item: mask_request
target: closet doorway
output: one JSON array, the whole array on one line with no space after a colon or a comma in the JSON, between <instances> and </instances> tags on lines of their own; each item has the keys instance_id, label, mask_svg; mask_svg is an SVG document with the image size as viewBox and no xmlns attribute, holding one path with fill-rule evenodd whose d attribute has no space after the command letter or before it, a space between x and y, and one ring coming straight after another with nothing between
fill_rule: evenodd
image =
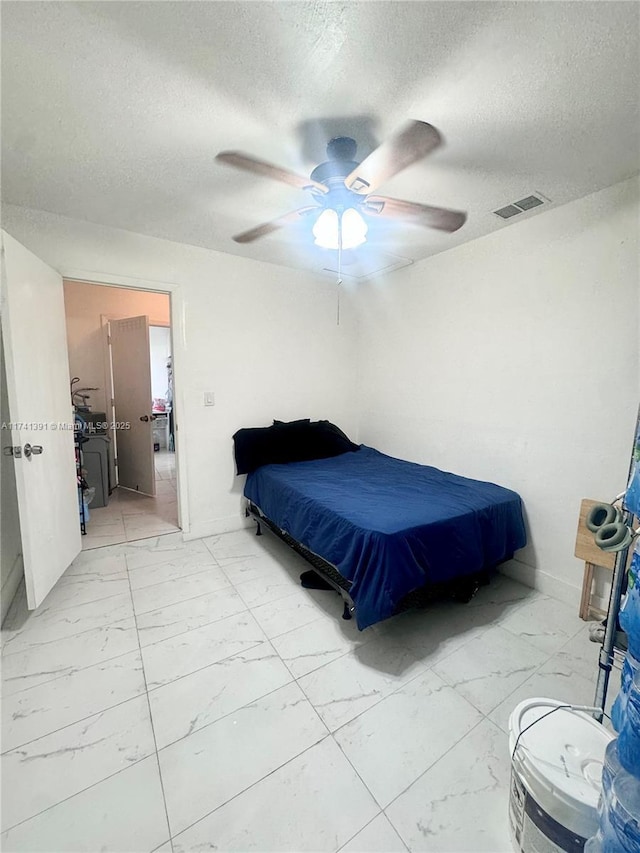
<instances>
[{"instance_id":1,"label":"closet doorway","mask_svg":"<svg viewBox=\"0 0 640 853\"><path fill-rule=\"evenodd\" d=\"M151 537L180 530L177 482L173 359L171 343L171 311L170 294L65 280L64 284L69 362L76 416L83 421L82 466L86 499L79 512L84 513L86 534L82 536L82 548L89 549Z\"/></svg>"}]
</instances>

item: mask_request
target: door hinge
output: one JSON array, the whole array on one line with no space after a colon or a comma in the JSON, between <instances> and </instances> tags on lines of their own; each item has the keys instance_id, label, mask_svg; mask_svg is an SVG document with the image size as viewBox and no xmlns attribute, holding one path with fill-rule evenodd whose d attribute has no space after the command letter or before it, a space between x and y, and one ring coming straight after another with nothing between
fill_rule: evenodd
<instances>
[{"instance_id":1,"label":"door hinge","mask_svg":"<svg viewBox=\"0 0 640 853\"><path fill-rule=\"evenodd\" d=\"M115 400L112 396L111 401L111 407L115 407Z\"/></svg>"},{"instance_id":2,"label":"door hinge","mask_svg":"<svg viewBox=\"0 0 640 853\"><path fill-rule=\"evenodd\" d=\"M107 341L108 345L111 345L112 341L111 335L109 334L107 334Z\"/></svg>"}]
</instances>

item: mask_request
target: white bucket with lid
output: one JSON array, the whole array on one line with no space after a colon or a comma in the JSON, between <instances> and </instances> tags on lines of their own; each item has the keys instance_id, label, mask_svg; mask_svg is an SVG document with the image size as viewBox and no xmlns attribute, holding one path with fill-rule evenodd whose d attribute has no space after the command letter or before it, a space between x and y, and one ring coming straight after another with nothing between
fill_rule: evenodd
<instances>
[{"instance_id":1,"label":"white bucket with lid","mask_svg":"<svg viewBox=\"0 0 640 853\"><path fill-rule=\"evenodd\" d=\"M509 815L514 849L522 853L581 853L585 843L598 830L598 815L597 810L605 751L613 736L588 714L563 707L566 703L544 698L532 698L520 703L511 714L509 721L509 745L512 758Z\"/></svg>"}]
</instances>

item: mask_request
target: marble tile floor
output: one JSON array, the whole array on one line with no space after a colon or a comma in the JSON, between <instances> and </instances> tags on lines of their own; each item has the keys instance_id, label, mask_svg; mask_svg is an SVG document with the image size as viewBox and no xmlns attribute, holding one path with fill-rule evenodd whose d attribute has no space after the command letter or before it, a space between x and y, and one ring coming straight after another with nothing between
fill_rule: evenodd
<instances>
[{"instance_id":1,"label":"marble tile floor","mask_svg":"<svg viewBox=\"0 0 640 853\"><path fill-rule=\"evenodd\" d=\"M110 497L109 503L106 507L90 508L90 518L87 524L87 534L82 537L82 550L88 550L173 532L179 529L175 461L175 453L165 450L160 450L154 454L156 477L156 497L154 498L122 488L115 488Z\"/></svg>"},{"instance_id":2,"label":"marble tile floor","mask_svg":"<svg viewBox=\"0 0 640 853\"><path fill-rule=\"evenodd\" d=\"M363 632L341 618L342 607L336 593L301 589L297 576L307 565L272 536L246 530L186 543L179 532L82 552L37 611L26 612L23 592L16 597L2 631L2 851L173 853L192 851L439 851L510 851L507 815L509 772L507 728L510 711L523 698L542 695L589 705L593 699L598 654L575 610L499 575L468 605L446 602L400 616Z\"/></svg>"}]
</instances>

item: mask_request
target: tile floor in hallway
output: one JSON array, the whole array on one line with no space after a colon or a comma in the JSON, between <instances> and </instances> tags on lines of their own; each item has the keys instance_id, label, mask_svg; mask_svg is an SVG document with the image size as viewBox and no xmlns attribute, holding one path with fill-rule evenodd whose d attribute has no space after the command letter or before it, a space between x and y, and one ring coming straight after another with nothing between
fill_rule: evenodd
<instances>
[{"instance_id":1,"label":"tile floor in hallway","mask_svg":"<svg viewBox=\"0 0 640 853\"><path fill-rule=\"evenodd\" d=\"M117 488L111 493L108 506L95 508L90 506L90 517L87 526L87 535L82 537L82 549L86 550L164 534L178 530L178 514L175 457L175 453L165 450L160 450L154 454L156 477L156 497L152 498L136 492L121 488Z\"/></svg>"},{"instance_id":2,"label":"tile floor in hallway","mask_svg":"<svg viewBox=\"0 0 640 853\"><path fill-rule=\"evenodd\" d=\"M258 538L249 530L185 543L179 533L82 552L38 610L28 615L22 594L15 600L3 629L2 806L3 851L109 851L183 853L190 851L475 851L510 851L507 817L509 762L506 727L510 711L522 698L543 695L590 705L593 699L598 650L573 609L499 575L467 605L448 602L406 614L361 633L340 618L342 607L336 593L301 589L297 576L308 565L269 534Z\"/></svg>"}]
</instances>

